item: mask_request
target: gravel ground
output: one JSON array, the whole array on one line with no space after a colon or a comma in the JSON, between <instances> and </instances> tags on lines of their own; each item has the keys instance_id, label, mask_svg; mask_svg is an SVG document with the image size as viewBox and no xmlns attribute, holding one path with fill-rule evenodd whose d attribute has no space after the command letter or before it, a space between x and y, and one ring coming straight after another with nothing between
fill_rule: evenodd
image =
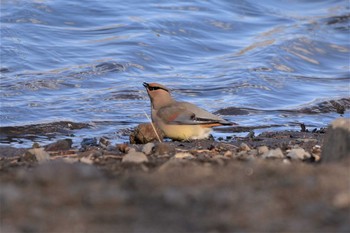
<instances>
[{"instance_id":1,"label":"gravel ground","mask_svg":"<svg viewBox=\"0 0 350 233\"><path fill-rule=\"evenodd\" d=\"M62 140L44 147L35 144L32 149L19 149L7 147L0 147L0 176L1 232L237 232L350 232L350 161L349 157L330 162L324 162L322 153L325 135L325 131L311 132L293 132L285 131L264 133L256 137L233 138L229 141L217 141L205 140L186 142L149 143L145 145L131 145L127 144L111 145L104 139L97 143L92 140L86 140L81 148L71 148L70 140Z\"/></svg>"}]
</instances>

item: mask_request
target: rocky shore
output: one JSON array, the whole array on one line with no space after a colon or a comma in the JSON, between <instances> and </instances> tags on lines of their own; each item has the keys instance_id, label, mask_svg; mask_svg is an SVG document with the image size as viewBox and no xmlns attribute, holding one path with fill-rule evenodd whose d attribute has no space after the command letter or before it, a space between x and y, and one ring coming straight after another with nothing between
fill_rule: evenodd
<instances>
[{"instance_id":1,"label":"rocky shore","mask_svg":"<svg viewBox=\"0 0 350 233\"><path fill-rule=\"evenodd\" d=\"M0 147L0 170L1 232L236 232L270 232L274 231L303 232L349 232L350 225L350 119L338 119L331 124L330 128L299 132L266 132L256 136L252 134L241 138L232 138L220 141L204 140L185 142L160 142L154 141L143 144L124 144L112 145L106 138L82 140L80 148L73 148L71 140L67 139L43 146L35 144L30 149L19 149L8 147Z\"/></svg>"}]
</instances>

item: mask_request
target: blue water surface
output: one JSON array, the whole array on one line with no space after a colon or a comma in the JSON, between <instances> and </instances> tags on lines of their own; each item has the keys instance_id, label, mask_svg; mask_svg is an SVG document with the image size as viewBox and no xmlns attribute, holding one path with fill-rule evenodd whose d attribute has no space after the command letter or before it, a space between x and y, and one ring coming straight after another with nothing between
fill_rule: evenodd
<instances>
[{"instance_id":1,"label":"blue water surface","mask_svg":"<svg viewBox=\"0 0 350 233\"><path fill-rule=\"evenodd\" d=\"M106 136L116 142L128 141L126 130L148 120L144 113L150 114L150 102L141 82L158 82L171 88L176 99L192 102L212 112L232 107L254 109L250 114L229 114L222 117L247 127L268 126L263 130L282 129L300 130L299 122L311 127L325 127L336 117L349 117L349 113L341 114L332 109L332 103L350 103L350 85L349 64L350 36L349 32L350 14L348 1L297 0L239 1L220 0L204 1L104 1L90 0L86 1L68 0L52 1L6 0L1 2L1 40L0 123L2 127L50 123L60 121L81 122L91 124L92 128L75 131L73 137L77 142L85 137L97 137ZM20 138L8 140L4 137L2 144L27 145L33 143ZM45 143L53 139L38 136L37 141ZM214 136L235 134L218 130ZM300 109L312 109L311 113L306 111Z\"/></svg>"}]
</instances>

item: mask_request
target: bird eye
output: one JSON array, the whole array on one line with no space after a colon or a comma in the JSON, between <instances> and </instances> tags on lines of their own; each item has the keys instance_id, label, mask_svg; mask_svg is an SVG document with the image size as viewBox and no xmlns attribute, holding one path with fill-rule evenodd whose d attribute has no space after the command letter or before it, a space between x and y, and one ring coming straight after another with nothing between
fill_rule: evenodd
<instances>
[{"instance_id":1,"label":"bird eye","mask_svg":"<svg viewBox=\"0 0 350 233\"><path fill-rule=\"evenodd\" d=\"M149 87L150 92L151 91L161 89L158 87Z\"/></svg>"}]
</instances>

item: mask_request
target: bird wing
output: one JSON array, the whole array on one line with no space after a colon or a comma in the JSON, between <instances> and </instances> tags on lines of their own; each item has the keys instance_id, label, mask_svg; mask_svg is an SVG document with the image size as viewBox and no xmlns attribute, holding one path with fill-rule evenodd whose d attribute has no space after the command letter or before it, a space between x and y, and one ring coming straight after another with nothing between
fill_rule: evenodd
<instances>
[{"instance_id":1,"label":"bird wing","mask_svg":"<svg viewBox=\"0 0 350 233\"><path fill-rule=\"evenodd\" d=\"M222 118L196 106L190 103L186 102L175 102L158 110L157 116L165 122L169 124L197 125L232 125L232 123L223 119Z\"/></svg>"}]
</instances>

